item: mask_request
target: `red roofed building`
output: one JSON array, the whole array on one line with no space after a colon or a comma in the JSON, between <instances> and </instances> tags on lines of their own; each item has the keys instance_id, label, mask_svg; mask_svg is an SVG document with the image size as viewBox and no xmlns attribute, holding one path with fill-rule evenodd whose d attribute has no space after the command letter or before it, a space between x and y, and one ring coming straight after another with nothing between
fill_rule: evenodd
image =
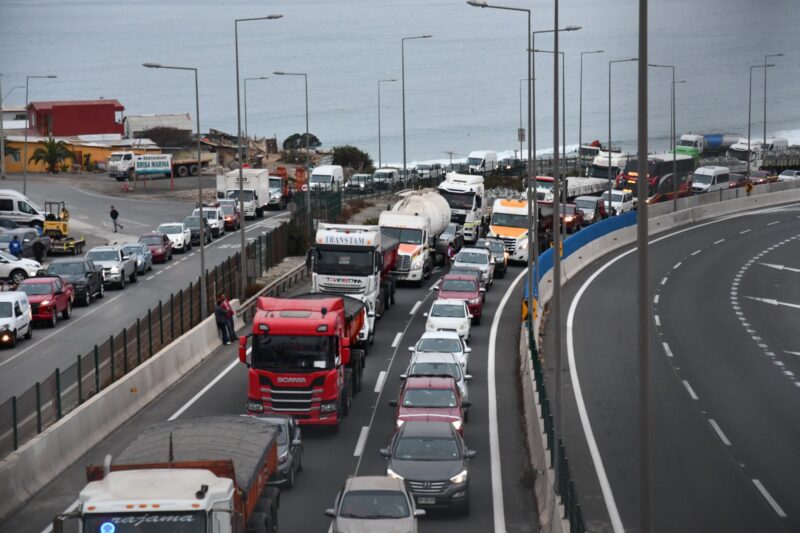
<instances>
[{"instance_id":1,"label":"red roofed building","mask_svg":"<svg viewBox=\"0 0 800 533\"><path fill-rule=\"evenodd\" d=\"M115 99L103 100L31 102L28 108L28 114L30 127L36 130L40 135L47 136L61 137L81 135L123 134L122 113L125 107Z\"/></svg>"}]
</instances>

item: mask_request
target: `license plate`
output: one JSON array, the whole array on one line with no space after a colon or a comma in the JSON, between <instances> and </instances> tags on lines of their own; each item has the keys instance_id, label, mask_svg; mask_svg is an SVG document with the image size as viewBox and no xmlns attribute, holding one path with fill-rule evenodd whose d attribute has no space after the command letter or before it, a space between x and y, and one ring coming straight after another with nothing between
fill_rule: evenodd
<instances>
[{"instance_id":1,"label":"license plate","mask_svg":"<svg viewBox=\"0 0 800 533\"><path fill-rule=\"evenodd\" d=\"M434 505L436 501L434 497L418 497L417 499L417 503L421 505Z\"/></svg>"}]
</instances>

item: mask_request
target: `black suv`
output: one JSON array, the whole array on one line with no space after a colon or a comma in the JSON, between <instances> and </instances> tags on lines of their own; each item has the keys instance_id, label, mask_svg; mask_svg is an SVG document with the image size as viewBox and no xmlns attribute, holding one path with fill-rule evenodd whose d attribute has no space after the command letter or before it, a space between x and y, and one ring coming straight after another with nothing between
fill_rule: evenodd
<instances>
[{"instance_id":1,"label":"black suv","mask_svg":"<svg viewBox=\"0 0 800 533\"><path fill-rule=\"evenodd\" d=\"M466 515L469 511L469 495L468 462L475 454L473 450L468 450L462 438L450 422L422 422L410 421L404 423L395 434L388 448L380 450L381 455L388 458L387 476L403 480L418 508L454 508Z\"/></svg>"},{"instance_id":2,"label":"black suv","mask_svg":"<svg viewBox=\"0 0 800 533\"><path fill-rule=\"evenodd\" d=\"M183 219L183 223L190 229L191 233L190 241L192 245L200 245L200 216L188 216ZM207 220L203 217L205 244L208 244L212 242L212 231Z\"/></svg>"},{"instance_id":3,"label":"black suv","mask_svg":"<svg viewBox=\"0 0 800 533\"><path fill-rule=\"evenodd\" d=\"M64 281L72 284L74 288L74 300L76 304L89 305L93 298L102 298L104 294L104 286L102 270L94 265L91 260L83 258L67 258L54 260L47 269L46 276L60 276Z\"/></svg>"}]
</instances>

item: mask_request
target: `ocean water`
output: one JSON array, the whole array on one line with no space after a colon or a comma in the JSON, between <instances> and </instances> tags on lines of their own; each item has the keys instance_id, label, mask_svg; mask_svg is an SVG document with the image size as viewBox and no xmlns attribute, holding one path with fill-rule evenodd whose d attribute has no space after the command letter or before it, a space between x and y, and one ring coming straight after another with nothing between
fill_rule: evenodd
<instances>
[{"instance_id":1,"label":"ocean water","mask_svg":"<svg viewBox=\"0 0 800 533\"><path fill-rule=\"evenodd\" d=\"M397 78L382 86L382 161L402 162L401 77L401 37L432 33L432 38L405 42L407 143L408 161L448 158L445 152L453 151L457 160L473 150L490 149L514 154L520 117L519 83L526 75L527 20L522 13L470 7L462 0L103 0L0 0L0 68L5 92L31 74L56 74L58 80L31 80L30 100L119 98L129 114L195 112L191 73L142 68L143 61L200 68L201 127L236 132L236 105L233 19L281 13L284 19L240 23L240 71L242 77L268 76L269 80L248 82L248 129L251 134L277 136L279 140L305 129L303 78L274 76L272 71L303 72L309 76L310 129L327 147L352 143L378 158L377 79ZM769 73L768 134L779 133L800 144L800 49L797 34L800 18L796 0L650 0L650 62L677 65L677 78L687 82L677 86L677 131L747 133L748 66L764 63L764 54L783 52ZM578 144L579 51L605 49L604 54L584 56L583 140L608 138L608 61L637 55L637 0L561 0L560 24L583 26L580 31L561 34L560 46L566 53L567 146ZM613 65L612 139L627 149L635 149L636 119L636 65L632 63ZM670 79L667 69L650 69L650 150L664 149L668 146ZM537 147L544 152L552 149L552 54L537 54ZM552 1L497 0L499 4L533 9L534 30L553 26ZM753 82L752 136L761 136L763 129L763 73L757 69ZM552 34L537 35L536 48L552 49ZM6 103L23 104L24 91L16 90Z\"/></svg>"}]
</instances>

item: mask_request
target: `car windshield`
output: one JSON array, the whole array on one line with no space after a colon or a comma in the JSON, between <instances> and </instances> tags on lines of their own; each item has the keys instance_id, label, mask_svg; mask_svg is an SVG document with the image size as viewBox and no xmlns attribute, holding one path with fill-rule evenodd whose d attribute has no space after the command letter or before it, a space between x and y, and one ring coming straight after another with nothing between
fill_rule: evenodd
<instances>
[{"instance_id":1,"label":"car windshield","mask_svg":"<svg viewBox=\"0 0 800 533\"><path fill-rule=\"evenodd\" d=\"M377 490L354 490L346 492L343 497L339 512L339 516L343 518L360 519L398 519L410 517L410 512L407 498L403 492L399 491Z\"/></svg>"},{"instance_id":2,"label":"car windshield","mask_svg":"<svg viewBox=\"0 0 800 533\"><path fill-rule=\"evenodd\" d=\"M473 280L449 279L444 279L440 288L441 291L464 292L477 292L478 288Z\"/></svg>"},{"instance_id":3,"label":"car windshield","mask_svg":"<svg viewBox=\"0 0 800 533\"><path fill-rule=\"evenodd\" d=\"M574 201L578 208L591 210L595 209L596 201L587 199L581 199L579 198Z\"/></svg>"},{"instance_id":4,"label":"car windshield","mask_svg":"<svg viewBox=\"0 0 800 533\"><path fill-rule=\"evenodd\" d=\"M235 209L233 206L229 205L224 205L220 207L224 215L234 215L235 213Z\"/></svg>"},{"instance_id":5,"label":"car windshield","mask_svg":"<svg viewBox=\"0 0 800 533\"><path fill-rule=\"evenodd\" d=\"M444 352L457 353L461 352L462 348L460 340L455 338L424 338L420 340L416 346L416 350L422 352Z\"/></svg>"},{"instance_id":6,"label":"car windshield","mask_svg":"<svg viewBox=\"0 0 800 533\"><path fill-rule=\"evenodd\" d=\"M436 461L450 461L460 459L460 453L458 445L454 438L450 437L400 437L394 451L393 458L401 460Z\"/></svg>"},{"instance_id":7,"label":"car windshield","mask_svg":"<svg viewBox=\"0 0 800 533\"><path fill-rule=\"evenodd\" d=\"M190 228L199 228L200 226L200 218L198 217L187 217L183 220L183 224Z\"/></svg>"},{"instance_id":8,"label":"car windshield","mask_svg":"<svg viewBox=\"0 0 800 533\"><path fill-rule=\"evenodd\" d=\"M528 219L527 215L519 214L512 214L495 212L492 216L491 225L521 228L528 228Z\"/></svg>"},{"instance_id":9,"label":"car windshield","mask_svg":"<svg viewBox=\"0 0 800 533\"><path fill-rule=\"evenodd\" d=\"M15 256L5 252L1 251L0 252L0 257L6 261L10 262L19 261L20 259Z\"/></svg>"},{"instance_id":10,"label":"car windshield","mask_svg":"<svg viewBox=\"0 0 800 533\"><path fill-rule=\"evenodd\" d=\"M254 198L254 190L244 190L242 196L243 200L246 202L252 201ZM234 199L238 201L240 196L238 190L229 190L226 194L228 199Z\"/></svg>"},{"instance_id":11,"label":"car windshield","mask_svg":"<svg viewBox=\"0 0 800 533\"><path fill-rule=\"evenodd\" d=\"M122 160L123 156L122 154L112 154L109 159L110 161L114 162Z\"/></svg>"},{"instance_id":12,"label":"car windshield","mask_svg":"<svg viewBox=\"0 0 800 533\"><path fill-rule=\"evenodd\" d=\"M624 200L624 193L620 192L612 192L611 196L612 200L612 203L622 203ZM609 195L608 190L601 195L601 197L604 202L608 202Z\"/></svg>"},{"instance_id":13,"label":"car windshield","mask_svg":"<svg viewBox=\"0 0 800 533\"><path fill-rule=\"evenodd\" d=\"M455 318L462 318L466 317L463 305L449 304L435 304L431 311L430 316L434 317Z\"/></svg>"},{"instance_id":14,"label":"car windshield","mask_svg":"<svg viewBox=\"0 0 800 533\"><path fill-rule=\"evenodd\" d=\"M79 275L85 273L84 264L81 262L54 262L49 267L47 271L47 275Z\"/></svg>"},{"instance_id":15,"label":"car windshield","mask_svg":"<svg viewBox=\"0 0 800 533\"><path fill-rule=\"evenodd\" d=\"M143 253L142 250L141 245L136 244L138 245L126 245L122 247L122 248L124 252L125 253L129 255L140 255Z\"/></svg>"},{"instance_id":16,"label":"car windshield","mask_svg":"<svg viewBox=\"0 0 800 533\"><path fill-rule=\"evenodd\" d=\"M456 397L454 391L449 389L407 389L403 397L402 404L404 407L417 408L441 408L456 407Z\"/></svg>"},{"instance_id":17,"label":"car windshield","mask_svg":"<svg viewBox=\"0 0 800 533\"><path fill-rule=\"evenodd\" d=\"M484 253L465 251L460 251L456 258L456 262L472 264L484 265L488 263L488 256Z\"/></svg>"},{"instance_id":18,"label":"car windshield","mask_svg":"<svg viewBox=\"0 0 800 533\"><path fill-rule=\"evenodd\" d=\"M609 168L606 166L593 165L590 166L588 173L588 177L601 178L608 179L609 173ZM615 166L611 166L611 177L616 176L619 172L619 168Z\"/></svg>"},{"instance_id":19,"label":"car windshield","mask_svg":"<svg viewBox=\"0 0 800 533\"><path fill-rule=\"evenodd\" d=\"M0 318L8 318L12 317L12 302L0 302Z\"/></svg>"},{"instance_id":20,"label":"car windshield","mask_svg":"<svg viewBox=\"0 0 800 533\"><path fill-rule=\"evenodd\" d=\"M179 234L183 232L183 228L179 225L175 224L163 224L158 226L157 231L161 233L169 234Z\"/></svg>"},{"instance_id":21,"label":"car windshield","mask_svg":"<svg viewBox=\"0 0 800 533\"><path fill-rule=\"evenodd\" d=\"M50 283L23 283L18 286L19 290L29 295L44 295L51 294L51 287Z\"/></svg>"},{"instance_id":22,"label":"car windshield","mask_svg":"<svg viewBox=\"0 0 800 533\"><path fill-rule=\"evenodd\" d=\"M310 181L312 183L326 184L330 184L332 181L332 176L330 175L318 175L320 174L314 175L312 174Z\"/></svg>"},{"instance_id":23,"label":"car windshield","mask_svg":"<svg viewBox=\"0 0 800 533\"><path fill-rule=\"evenodd\" d=\"M162 246L162 237L159 235L151 235L149 236L144 236L140 237L140 242L148 245L157 246Z\"/></svg>"},{"instance_id":24,"label":"car windshield","mask_svg":"<svg viewBox=\"0 0 800 533\"><path fill-rule=\"evenodd\" d=\"M458 230L458 225L453 223L447 225L445 229L442 233L442 235L449 235L454 236L457 234Z\"/></svg>"},{"instance_id":25,"label":"car windshield","mask_svg":"<svg viewBox=\"0 0 800 533\"><path fill-rule=\"evenodd\" d=\"M335 345L332 337L322 336L306 336L272 335L259 334L253 336L252 361L252 366L257 369L305 372L335 368Z\"/></svg>"},{"instance_id":26,"label":"car windshield","mask_svg":"<svg viewBox=\"0 0 800 533\"><path fill-rule=\"evenodd\" d=\"M433 362L420 362L412 365L408 372L408 376L451 376L457 381L461 379L460 365L457 363Z\"/></svg>"},{"instance_id":27,"label":"car windshield","mask_svg":"<svg viewBox=\"0 0 800 533\"><path fill-rule=\"evenodd\" d=\"M693 184L707 185L711 185L713 180L713 176L709 175L695 173L692 177Z\"/></svg>"},{"instance_id":28,"label":"car windshield","mask_svg":"<svg viewBox=\"0 0 800 533\"><path fill-rule=\"evenodd\" d=\"M381 227L382 234L387 235L398 241L402 244L413 244L417 245L422 244L422 230L418 229L401 228L391 227Z\"/></svg>"},{"instance_id":29,"label":"car windshield","mask_svg":"<svg viewBox=\"0 0 800 533\"><path fill-rule=\"evenodd\" d=\"M320 246L315 249L316 253L314 265L314 272L319 274L328 275L344 275L367 276L373 272L374 255L371 249L365 248L361 250L348 250L332 248L327 248L324 246Z\"/></svg>"},{"instance_id":30,"label":"car windshield","mask_svg":"<svg viewBox=\"0 0 800 533\"><path fill-rule=\"evenodd\" d=\"M272 189L281 189L282 187L282 180L279 178L270 178L269 181L269 188Z\"/></svg>"},{"instance_id":31,"label":"car windshield","mask_svg":"<svg viewBox=\"0 0 800 533\"><path fill-rule=\"evenodd\" d=\"M111 514L88 514L84 516L81 532L87 533L205 533L207 529L205 512L175 512L154 513L152 512Z\"/></svg>"},{"instance_id":32,"label":"car windshield","mask_svg":"<svg viewBox=\"0 0 800 533\"><path fill-rule=\"evenodd\" d=\"M503 243L499 241L480 239L476 244L477 247L484 247L488 249L492 252L498 254L504 254L505 250Z\"/></svg>"},{"instance_id":33,"label":"car windshield","mask_svg":"<svg viewBox=\"0 0 800 533\"><path fill-rule=\"evenodd\" d=\"M539 189L548 191L552 191L554 186L554 182L550 180L537 180L536 183L536 188Z\"/></svg>"},{"instance_id":34,"label":"car windshield","mask_svg":"<svg viewBox=\"0 0 800 533\"><path fill-rule=\"evenodd\" d=\"M474 204L475 192L455 192L439 189L438 191L440 195L444 197L451 209L471 210Z\"/></svg>"},{"instance_id":35,"label":"car windshield","mask_svg":"<svg viewBox=\"0 0 800 533\"><path fill-rule=\"evenodd\" d=\"M114 250L96 250L88 252L87 258L96 261L119 261L119 253Z\"/></svg>"}]
</instances>

